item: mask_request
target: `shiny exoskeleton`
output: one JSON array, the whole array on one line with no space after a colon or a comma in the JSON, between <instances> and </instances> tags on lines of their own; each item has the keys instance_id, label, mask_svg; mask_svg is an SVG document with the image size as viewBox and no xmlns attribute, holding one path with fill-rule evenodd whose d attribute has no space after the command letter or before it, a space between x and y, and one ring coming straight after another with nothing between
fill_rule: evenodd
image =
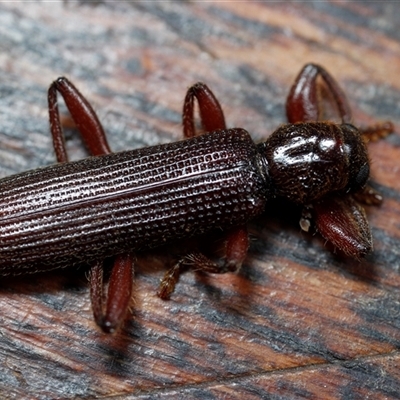
<instances>
[{"instance_id":1,"label":"shiny exoskeleton","mask_svg":"<svg viewBox=\"0 0 400 400\"><path fill-rule=\"evenodd\" d=\"M113 332L122 322L131 298L134 252L221 228L227 231L225 243L225 260L214 262L199 252L183 256L166 274L160 286L159 296L168 299L183 267L195 265L198 270L217 273L237 270L245 258L248 246L245 223L263 212L266 202L273 197L284 197L305 207L300 224L306 231L313 222L323 236L348 255L358 258L371 250L372 244L369 228L363 210L353 198L353 192L359 199L372 203L380 202L378 195L366 188L369 172L369 160L361 132L350 123L351 115L347 102L336 82L322 67L310 64L303 68L288 97L287 108L289 123L280 127L263 143L255 144L244 129L226 129L222 109L211 91L203 84L197 84L190 88L185 100L183 115L185 141L112 154L102 127L89 103L67 79L61 77L50 86L49 93L50 123L58 164L8 177L0 181L0 274L30 273L81 264L91 264L91 298L96 322L105 332ZM57 105L56 91L63 96L77 127L94 157L75 162L68 162ZM319 122L319 105L317 101L318 76L332 94L343 124ZM107 302L103 305L103 260L112 256L116 257L108 287ZM198 102L205 134L197 135L194 128L194 99ZM388 133L392 127L386 124L369 131L368 135Z\"/></svg>"},{"instance_id":2,"label":"shiny exoskeleton","mask_svg":"<svg viewBox=\"0 0 400 400\"><path fill-rule=\"evenodd\" d=\"M241 129L230 129L210 133L179 142L85 159L77 162L62 163L12 176L0 181L1 236L0 259L0 272L5 273L34 272L90 262L124 252L141 250L161 245L173 240L205 232L211 229L246 223L249 219L262 212L270 189L268 174L263 158L247 132Z\"/></svg>"}]
</instances>

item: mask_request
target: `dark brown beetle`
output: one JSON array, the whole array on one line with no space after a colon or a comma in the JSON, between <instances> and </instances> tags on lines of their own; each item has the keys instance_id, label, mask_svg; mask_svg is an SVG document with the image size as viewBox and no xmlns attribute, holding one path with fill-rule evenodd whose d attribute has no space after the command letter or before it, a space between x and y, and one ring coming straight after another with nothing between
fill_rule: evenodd
<instances>
[{"instance_id":1,"label":"dark brown beetle","mask_svg":"<svg viewBox=\"0 0 400 400\"><path fill-rule=\"evenodd\" d=\"M51 85L48 94L51 130L58 164L8 177L0 181L0 274L26 274L85 263L91 265L91 297L95 321L105 332L113 332L123 321L132 293L134 252L221 228L226 230L225 257L221 262L214 262L201 253L192 253L185 256L164 276L158 295L168 299L183 267L192 266L199 270L215 273L235 272L241 265L248 250L248 236L244 223L263 212L266 202L277 195L304 206L301 227L306 231L313 222L318 231L344 253L353 257L361 257L372 249L371 235L363 208L352 198L375 204L380 202L379 196L366 186L369 175L369 160L362 136L385 135L393 129L389 122L364 133L351 125L351 113L346 98L333 78L320 66L309 64L304 67L292 88L287 101L287 114L290 123L280 127L264 142L256 145L244 129L226 129L223 112L212 92L200 82L189 89L184 103L183 120L185 141L118 153L111 153L103 128L89 103L67 79L61 77ZM68 162L57 104L57 91L61 93L76 125L93 157L75 162ZM324 84L333 99L342 123L319 122L320 107L317 98L318 84ZM103 305L103 261L109 257L115 258L108 287L107 300ZM194 124L194 103L197 99L205 135L196 135Z\"/></svg>"}]
</instances>

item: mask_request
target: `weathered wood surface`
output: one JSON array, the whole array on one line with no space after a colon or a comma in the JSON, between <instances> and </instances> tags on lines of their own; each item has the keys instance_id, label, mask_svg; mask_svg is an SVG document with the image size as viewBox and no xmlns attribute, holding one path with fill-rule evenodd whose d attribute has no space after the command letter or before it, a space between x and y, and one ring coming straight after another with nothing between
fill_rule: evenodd
<instances>
[{"instance_id":1,"label":"weathered wood surface","mask_svg":"<svg viewBox=\"0 0 400 400\"><path fill-rule=\"evenodd\" d=\"M171 302L163 302L154 294L165 269L162 257L151 253L139 259L132 316L116 336L105 336L93 324L85 271L68 271L19 279L2 279L0 286L0 398L36 399L103 398L145 399L168 398L291 398L369 398L380 399L397 398L400 392L400 176L400 38L399 5L394 2L311 2L297 3L237 2L171 3L167 2L29 3L12 2L0 4L0 176L4 176L54 162L47 122L46 91L49 83L59 75L68 75L96 106L115 150L145 146L179 139L181 106L186 87L199 80L204 81L214 90L224 107L229 125L247 128L258 141L284 122L284 99L294 78L305 62L322 63L344 87L349 96L357 123L390 119L396 124L397 133L386 139L370 145L374 185L386 196L382 207L368 209L376 250L362 262L341 258L328 250L321 239L299 232L297 211L270 204L265 215L250 225L252 245L244 267L238 275L206 276L189 272L183 275ZM76 135L70 134L68 144L75 158L86 156Z\"/></svg>"}]
</instances>

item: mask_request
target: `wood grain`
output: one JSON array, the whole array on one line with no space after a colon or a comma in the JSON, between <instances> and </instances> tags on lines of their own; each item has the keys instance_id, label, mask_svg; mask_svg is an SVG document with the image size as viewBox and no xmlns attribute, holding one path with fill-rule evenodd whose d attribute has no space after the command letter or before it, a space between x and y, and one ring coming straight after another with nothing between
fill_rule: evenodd
<instances>
[{"instance_id":1,"label":"wood grain","mask_svg":"<svg viewBox=\"0 0 400 400\"><path fill-rule=\"evenodd\" d=\"M85 270L67 270L45 275L0 280L0 393L4 399L82 399L245 398L308 399L365 398L384 399L397 398L400 391L400 189L399 170L400 148L400 41L399 4L392 2L169 2L79 2L41 4L12 2L0 4L0 176L4 176L55 162L47 122L46 90L52 79L66 74L94 104L107 131L114 150L142 147L181 138L181 108L186 88L198 80L208 83L224 106L229 126L244 127L259 141L285 121L284 101L291 84L304 63L313 62L326 66L348 93L356 123L362 126L377 120L392 120L397 127L395 135L370 145L374 185L386 198L382 207L367 210L374 238L375 252L360 262L339 257L318 236L308 236L298 229L299 212L289 205L271 203L263 216L251 224L252 244L246 263L238 275L208 276L189 272L183 275L170 302L162 301L154 295L169 258L161 251L139 256L132 313L123 329L114 336L102 335L92 320ZM76 132L67 131L68 145L73 159L86 156Z\"/></svg>"}]
</instances>

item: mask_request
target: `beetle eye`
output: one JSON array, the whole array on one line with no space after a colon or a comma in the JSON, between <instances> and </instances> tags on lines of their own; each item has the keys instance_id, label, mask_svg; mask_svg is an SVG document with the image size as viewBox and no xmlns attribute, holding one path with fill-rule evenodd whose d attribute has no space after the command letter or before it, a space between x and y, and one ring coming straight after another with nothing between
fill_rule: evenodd
<instances>
[{"instance_id":1,"label":"beetle eye","mask_svg":"<svg viewBox=\"0 0 400 400\"><path fill-rule=\"evenodd\" d=\"M365 165L362 165L352 183L353 189L356 189L364 187L369 177L370 169L368 164L363 164Z\"/></svg>"},{"instance_id":2,"label":"beetle eye","mask_svg":"<svg viewBox=\"0 0 400 400\"><path fill-rule=\"evenodd\" d=\"M344 139L345 147L349 161L349 178L347 186L347 190L356 191L364 187L369 177L370 170L367 152L365 145L361 137L361 133L357 128L350 124L342 124L341 127Z\"/></svg>"},{"instance_id":3,"label":"beetle eye","mask_svg":"<svg viewBox=\"0 0 400 400\"><path fill-rule=\"evenodd\" d=\"M360 134L359 131L359 129L352 124L348 123L345 123L341 125L343 129L344 127L346 130L358 135Z\"/></svg>"}]
</instances>

